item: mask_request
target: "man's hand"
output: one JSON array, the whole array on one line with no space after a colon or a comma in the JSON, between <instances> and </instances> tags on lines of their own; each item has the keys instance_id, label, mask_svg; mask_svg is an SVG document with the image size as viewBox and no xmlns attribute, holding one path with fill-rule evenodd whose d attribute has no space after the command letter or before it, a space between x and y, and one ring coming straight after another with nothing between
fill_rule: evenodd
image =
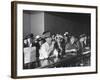
<instances>
[{"instance_id":1,"label":"man's hand","mask_svg":"<svg viewBox=\"0 0 100 80\"><path fill-rule=\"evenodd\" d=\"M78 50L74 49L71 49L71 51L76 52Z\"/></svg>"}]
</instances>

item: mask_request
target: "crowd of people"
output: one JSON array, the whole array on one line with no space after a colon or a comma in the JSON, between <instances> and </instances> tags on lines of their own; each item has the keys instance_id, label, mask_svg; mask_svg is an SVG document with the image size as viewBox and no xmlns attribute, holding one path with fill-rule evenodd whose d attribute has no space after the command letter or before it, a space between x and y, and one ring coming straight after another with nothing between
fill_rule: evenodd
<instances>
[{"instance_id":1,"label":"crowd of people","mask_svg":"<svg viewBox=\"0 0 100 80\"><path fill-rule=\"evenodd\" d=\"M78 55L82 54L83 51L84 53L84 49L90 49L91 46L90 41L90 36L85 35L87 34L82 34L78 36L73 35L68 32L65 32L63 35L59 34L51 34L51 32L49 31L45 31L45 33L44 31L40 37L40 35L34 36L34 34L30 33L32 34L30 34L26 37L25 38L23 42L24 46L23 44L23 48L30 47L35 47L36 51L36 58L39 59L44 59L55 56L58 57L62 57L64 55Z\"/></svg>"}]
</instances>

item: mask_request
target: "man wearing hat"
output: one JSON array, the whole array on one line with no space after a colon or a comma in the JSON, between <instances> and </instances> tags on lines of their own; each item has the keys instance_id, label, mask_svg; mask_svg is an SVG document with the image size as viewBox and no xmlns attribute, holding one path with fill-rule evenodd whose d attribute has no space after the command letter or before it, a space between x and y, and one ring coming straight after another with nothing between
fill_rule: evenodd
<instances>
[{"instance_id":1,"label":"man wearing hat","mask_svg":"<svg viewBox=\"0 0 100 80\"><path fill-rule=\"evenodd\" d=\"M50 31L45 31L43 34L44 40L45 38L45 43L43 44L42 45L39 51L40 54L39 59L44 59L48 58L53 51L54 49L54 43L56 42L52 42L51 34Z\"/></svg>"}]
</instances>

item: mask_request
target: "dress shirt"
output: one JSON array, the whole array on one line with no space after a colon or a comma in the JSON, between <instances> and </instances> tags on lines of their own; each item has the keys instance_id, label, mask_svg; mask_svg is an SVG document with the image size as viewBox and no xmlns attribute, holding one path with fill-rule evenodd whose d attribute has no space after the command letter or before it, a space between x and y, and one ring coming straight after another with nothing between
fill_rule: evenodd
<instances>
[{"instance_id":1,"label":"dress shirt","mask_svg":"<svg viewBox=\"0 0 100 80\"><path fill-rule=\"evenodd\" d=\"M39 59L44 59L49 57L50 51L51 53L53 49L53 45L49 45L46 41L44 44L43 43L39 51L40 54Z\"/></svg>"}]
</instances>

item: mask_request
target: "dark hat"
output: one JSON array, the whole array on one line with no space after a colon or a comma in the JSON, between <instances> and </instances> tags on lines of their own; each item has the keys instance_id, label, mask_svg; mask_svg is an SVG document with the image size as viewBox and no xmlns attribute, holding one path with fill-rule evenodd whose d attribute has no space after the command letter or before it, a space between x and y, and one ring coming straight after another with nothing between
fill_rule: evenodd
<instances>
[{"instance_id":1,"label":"dark hat","mask_svg":"<svg viewBox=\"0 0 100 80\"><path fill-rule=\"evenodd\" d=\"M43 31L42 37L45 38L51 37L51 32L49 31L45 31L44 33Z\"/></svg>"},{"instance_id":2,"label":"dark hat","mask_svg":"<svg viewBox=\"0 0 100 80\"><path fill-rule=\"evenodd\" d=\"M87 36L85 35L87 34L84 34L80 35L80 38Z\"/></svg>"}]
</instances>

